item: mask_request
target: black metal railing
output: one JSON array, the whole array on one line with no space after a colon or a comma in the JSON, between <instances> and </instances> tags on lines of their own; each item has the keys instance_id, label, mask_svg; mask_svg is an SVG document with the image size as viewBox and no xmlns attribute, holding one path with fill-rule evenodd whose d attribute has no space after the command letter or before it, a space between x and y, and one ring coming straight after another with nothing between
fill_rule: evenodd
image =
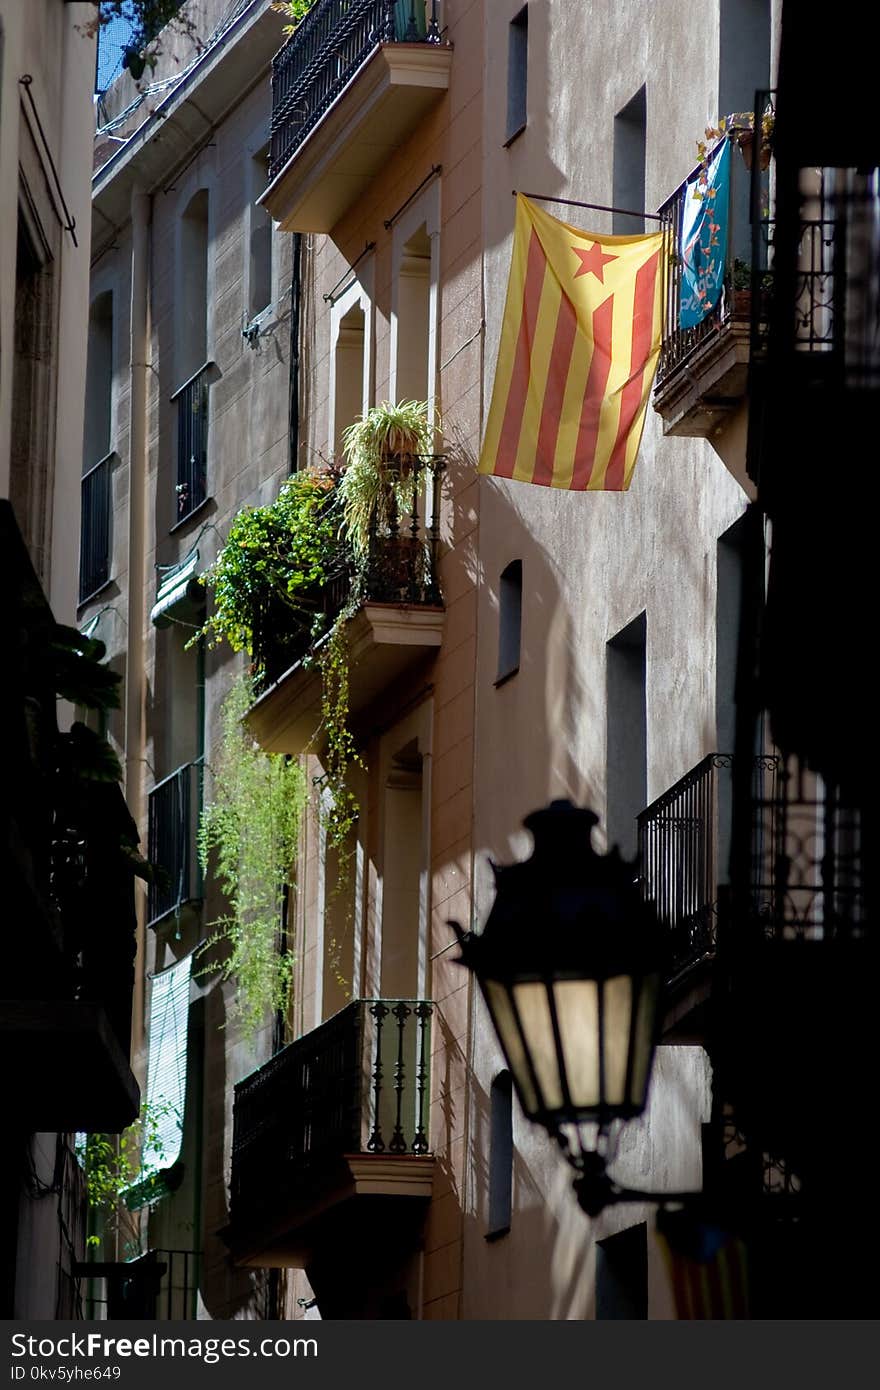
<instances>
[{"instance_id":1,"label":"black metal railing","mask_svg":"<svg viewBox=\"0 0 880 1390\"><path fill-rule=\"evenodd\" d=\"M637 818L641 883L644 895L654 903L665 940L666 973L670 979L715 950L716 943L720 869L726 874L731 797L730 774L734 762L731 755L713 753L704 758L696 767L653 802Z\"/></svg>"},{"instance_id":2,"label":"black metal railing","mask_svg":"<svg viewBox=\"0 0 880 1390\"><path fill-rule=\"evenodd\" d=\"M114 453L110 453L93 466L81 479L81 515L79 593L79 602L83 603L106 584L110 577L111 475Z\"/></svg>"},{"instance_id":3,"label":"black metal railing","mask_svg":"<svg viewBox=\"0 0 880 1390\"><path fill-rule=\"evenodd\" d=\"M148 825L148 857L155 869L148 896L148 924L153 925L188 902L198 901L202 895L202 876L196 847L203 788L203 759L198 759L178 769L155 786L149 794Z\"/></svg>"},{"instance_id":4,"label":"black metal railing","mask_svg":"<svg viewBox=\"0 0 880 1390\"><path fill-rule=\"evenodd\" d=\"M781 940L850 940L864 937L868 924L868 846L864 832L862 808L846 788L827 781L807 766L803 757L778 755L764 759L765 776L753 784L750 808L751 878L750 886L753 917L763 938Z\"/></svg>"},{"instance_id":5,"label":"black metal railing","mask_svg":"<svg viewBox=\"0 0 880 1390\"><path fill-rule=\"evenodd\" d=\"M113 1320L130 1318L157 1321L185 1321L197 1319L202 1252L176 1249L153 1249L128 1262L81 1264L76 1267L77 1279L86 1282L86 1314L90 1320Z\"/></svg>"},{"instance_id":6,"label":"black metal railing","mask_svg":"<svg viewBox=\"0 0 880 1390\"><path fill-rule=\"evenodd\" d=\"M738 153L730 162L730 186L723 287L716 303L695 326L681 326L683 272L685 253L682 229L687 200L692 199L698 187L699 165L695 168L658 210L662 227L668 238L667 276L665 313L656 382L658 389L710 339L734 319L742 320L744 328L750 323L752 314L752 279L749 261L750 249L749 219L751 188L751 177Z\"/></svg>"},{"instance_id":7,"label":"black metal railing","mask_svg":"<svg viewBox=\"0 0 880 1390\"><path fill-rule=\"evenodd\" d=\"M174 393L170 400L177 403L177 452L176 521L183 520L206 500L207 494L207 454L209 419L209 380L210 364L206 364Z\"/></svg>"},{"instance_id":8,"label":"black metal railing","mask_svg":"<svg viewBox=\"0 0 880 1390\"><path fill-rule=\"evenodd\" d=\"M446 458L432 455L407 466L407 476L388 492L385 523L372 527L365 554L358 558L349 550L340 551L338 567L321 585L303 622L294 623L291 610L278 600L255 615L253 646L256 687L264 690L306 655L315 642L314 631L327 631L346 606L373 603L435 607L443 606L439 580L439 528L441 480Z\"/></svg>"},{"instance_id":9,"label":"black metal railing","mask_svg":"<svg viewBox=\"0 0 880 1390\"><path fill-rule=\"evenodd\" d=\"M440 43L437 0L355 0L317 0L273 61L271 139L269 174L273 179L350 81L360 66L382 43Z\"/></svg>"},{"instance_id":10,"label":"black metal railing","mask_svg":"<svg viewBox=\"0 0 880 1390\"><path fill-rule=\"evenodd\" d=\"M429 1078L432 1005L424 1000L355 1000L325 1023L286 1047L235 1087L231 1204L232 1223L242 1222L262 1206L276 1206L279 1192L290 1191L297 1178L305 1182L346 1154L428 1154Z\"/></svg>"}]
</instances>

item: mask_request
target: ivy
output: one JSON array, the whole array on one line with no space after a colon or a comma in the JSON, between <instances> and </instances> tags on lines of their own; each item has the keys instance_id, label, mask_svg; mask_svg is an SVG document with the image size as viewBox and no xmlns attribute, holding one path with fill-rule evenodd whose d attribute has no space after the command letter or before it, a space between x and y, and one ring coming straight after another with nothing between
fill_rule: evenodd
<instances>
[{"instance_id":1,"label":"ivy","mask_svg":"<svg viewBox=\"0 0 880 1390\"><path fill-rule=\"evenodd\" d=\"M288 885L307 799L307 783L301 766L284 755L262 753L247 733L241 721L254 698L250 680L237 682L223 704L220 745L212 765L213 799L203 809L199 830L199 854L204 871L213 853L216 875L228 899L230 912L211 923L213 933L203 949L220 942L228 949L222 962L206 968L219 969L223 980L234 979L237 986L231 1015L240 1021L245 1036L251 1039L272 1011L284 1011L289 1005L294 959L290 950L278 950L278 927L284 892Z\"/></svg>"}]
</instances>

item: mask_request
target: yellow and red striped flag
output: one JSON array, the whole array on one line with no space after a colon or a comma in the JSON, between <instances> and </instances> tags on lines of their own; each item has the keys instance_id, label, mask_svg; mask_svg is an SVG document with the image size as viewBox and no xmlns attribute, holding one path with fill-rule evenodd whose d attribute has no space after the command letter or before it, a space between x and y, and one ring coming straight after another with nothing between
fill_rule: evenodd
<instances>
[{"instance_id":1,"label":"yellow and red striped flag","mask_svg":"<svg viewBox=\"0 0 880 1390\"><path fill-rule=\"evenodd\" d=\"M588 233L553 218L518 194L514 243L493 393L479 465L481 473L570 490L627 490L632 477L660 349L663 314L663 233L633 236L607 236Z\"/></svg>"}]
</instances>

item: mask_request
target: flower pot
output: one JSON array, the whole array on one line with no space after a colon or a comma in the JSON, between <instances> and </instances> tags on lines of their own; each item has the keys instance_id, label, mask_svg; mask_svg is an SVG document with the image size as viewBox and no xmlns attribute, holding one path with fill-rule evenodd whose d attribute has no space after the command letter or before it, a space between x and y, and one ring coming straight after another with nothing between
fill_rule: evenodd
<instances>
[{"instance_id":1,"label":"flower pot","mask_svg":"<svg viewBox=\"0 0 880 1390\"><path fill-rule=\"evenodd\" d=\"M742 289L740 290L734 290L732 295L733 305L733 318L738 319L750 319L751 315L751 289Z\"/></svg>"},{"instance_id":2,"label":"flower pot","mask_svg":"<svg viewBox=\"0 0 880 1390\"><path fill-rule=\"evenodd\" d=\"M753 163L754 151L754 130L741 130L736 137L736 141L742 155L746 169L751 171ZM771 148L765 139L760 145L760 170L766 170L769 166L771 155Z\"/></svg>"}]
</instances>

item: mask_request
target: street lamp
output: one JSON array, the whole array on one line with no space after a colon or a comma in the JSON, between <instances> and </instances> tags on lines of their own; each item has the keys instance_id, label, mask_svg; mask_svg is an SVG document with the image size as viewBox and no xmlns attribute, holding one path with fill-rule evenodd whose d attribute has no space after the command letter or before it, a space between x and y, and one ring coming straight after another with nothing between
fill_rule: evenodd
<instances>
[{"instance_id":1,"label":"street lamp","mask_svg":"<svg viewBox=\"0 0 880 1390\"><path fill-rule=\"evenodd\" d=\"M607 1173L609 1126L638 1116L645 1107L660 1017L661 971L660 934L655 913L638 889L633 865L623 862L616 848L604 856L594 852L590 835L598 820L594 813L561 800L529 815L523 823L534 837L534 854L523 862L501 867L493 865L497 896L482 933L466 932L453 921L461 949L460 962L476 974L525 1114L557 1139L577 1173L574 1185L581 1207L592 1216L618 1200L679 1201L689 1194L649 1194L620 1187Z\"/></svg>"}]
</instances>

